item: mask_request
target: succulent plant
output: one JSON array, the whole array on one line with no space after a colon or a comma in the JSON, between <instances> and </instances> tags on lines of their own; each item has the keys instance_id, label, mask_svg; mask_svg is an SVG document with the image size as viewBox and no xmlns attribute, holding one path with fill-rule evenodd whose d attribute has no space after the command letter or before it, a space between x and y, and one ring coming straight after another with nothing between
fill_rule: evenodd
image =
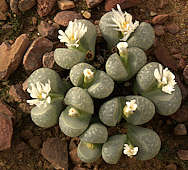
<instances>
[{"instance_id":1,"label":"succulent plant","mask_svg":"<svg viewBox=\"0 0 188 170\"><path fill-rule=\"evenodd\" d=\"M99 114L100 119L105 125L110 126L116 126L116 124L120 122L121 118L124 117L126 121L134 125L140 125L145 123L151 120L155 113L155 107L153 103L151 101L144 97L140 96L127 96L125 97L117 97L110 100L106 102L100 107Z\"/></svg>"},{"instance_id":2,"label":"succulent plant","mask_svg":"<svg viewBox=\"0 0 188 170\"><path fill-rule=\"evenodd\" d=\"M138 73L136 77L135 90L143 96L147 97L148 98L155 104L157 112L162 115L170 115L176 112L179 107L180 107L182 98L181 92L179 88L174 79L175 77L167 68L163 70L162 65L156 62L151 62L144 66Z\"/></svg>"},{"instance_id":3,"label":"succulent plant","mask_svg":"<svg viewBox=\"0 0 188 170\"><path fill-rule=\"evenodd\" d=\"M86 63L80 63L74 66L73 66L70 72L70 79L74 86L77 86L82 88L86 88L88 92L92 97L102 99L100 98L104 98L110 95L112 92L114 88L114 83L112 79L104 72L99 70L97 70L92 66Z\"/></svg>"},{"instance_id":4,"label":"succulent plant","mask_svg":"<svg viewBox=\"0 0 188 170\"><path fill-rule=\"evenodd\" d=\"M61 129L62 132L67 135L73 137L81 135L86 129L88 127L91 116L94 112L94 107L92 99L88 93L87 92L87 91L79 87L72 87L67 93L64 99L65 104L69 106L62 112L60 117L59 120L59 125Z\"/></svg>"},{"instance_id":5,"label":"succulent plant","mask_svg":"<svg viewBox=\"0 0 188 170\"><path fill-rule=\"evenodd\" d=\"M60 35L59 38L61 42L66 42L66 44L65 45L69 48L57 48L54 53L54 58L57 64L63 68L66 69L70 69L76 64L82 62L86 60L86 56L88 56L88 58L93 58L95 54L95 49L96 33L96 29L95 27L90 21L82 19L83 20L76 20L73 22L71 21L64 34L63 30L59 30Z\"/></svg>"},{"instance_id":6,"label":"succulent plant","mask_svg":"<svg viewBox=\"0 0 188 170\"><path fill-rule=\"evenodd\" d=\"M119 81L126 81L130 79L137 73L139 69L143 67L146 63L147 58L143 50L139 49L141 48L133 47L127 48L128 46L126 42L119 42L117 46L119 50L119 54L117 53L112 54L108 59L105 66L107 74L114 80Z\"/></svg>"},{"instance_id":7,"label":"succulent plant","mask_svg":"<svg viewBox=\"0 0 188 170\"><path fill-rule=\"evenodd\" d=\"M119 5L117 5L118 11L114 10L114 9L110 12L107 13L101 17L99 25L100 27L101 32L108 45L108 48L111 49L120 41L127 41L129 47L137 47L142 49L145 50L149 49L152 45L154 43L155 35L154 31L152 27L149 23L143 22L139 25L139 22L137 21L133 24L132 20L132 16L126 12L123 13Z\"/></svg>"},{"instance_id":8,"label":"succulent plant","mask_svg":"<svg viewBox=\"0 0 188 170\"><path fill-rule=\"evenodd\" d=\"M103 125L99 123L94 123L89 126L89 127L80 137L81 142L79 143L77 151L78 155L79 158L83 161L88 163L96 161L101 155L102 148L102 144L105 143L108 137L108 135L107 128Z\"/></svg>"},{"instance_id":9,"label":"succulent plant","mask_svg":"<svg viewBox=\"0 0 188 170\"><path fill-rule=\"evenodd\" d=\"M64 97L64 93L66 92L67 88L67 86L64 81L62 81L59 75L54 70L47 68L41 68L34 71L27 80L28 85L28 89L27 90L30 94L33 99L31 100L27 100L28 103L32 105L36 105L31 111L31 117L33 122L37 125L41 127L48 128L53 126L57 123L59 115L64 106L62 102Z\"/></svg>"}]
</instances>

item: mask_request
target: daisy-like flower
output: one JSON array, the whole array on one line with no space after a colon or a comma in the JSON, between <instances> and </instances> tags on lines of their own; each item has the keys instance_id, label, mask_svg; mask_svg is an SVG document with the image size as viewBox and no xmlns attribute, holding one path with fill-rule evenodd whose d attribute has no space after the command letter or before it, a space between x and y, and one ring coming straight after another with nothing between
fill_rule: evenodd
<instances>
[{"instance_id":1,"label":"daisy-like flower","mask_svg":"<svg viewBox=\"0 0 188 170\"><path fill-rule=\"evenodd\" d=\"M122 32L123 36L122 40L124 41L128 41L127 40L131 34L133 32L134 32L137 27L138 27L139 23L138 21L132 22L132 15L126 12L123 13L121 9L119 4L117 4L117 9L119 10L112 9L113 15L112 20L113 20L115 24L110 25L116 28L114 29L121 32Z\"/></svg>"},{"instance_id":2,"label":"daisy-like flower","mask_svg":"<svg viewBox=\"0 0 188 170\"><path fill-rule=\"evenodd\" d=\"M90 69L84 69L83 73L84 75L84 81L87 82L87 83L92 81L94 77L94 72Z\"/></svg>"},{"instance_id":3,"label":"daisy-like flower","mask_svg":"<svg viewBox=\"0 0 188 170\"><path fill-rule=\"evenodd\" d=\"M60 42L65 42L65 45L68 47L77 47L75 48L79 47L80 43L79 45L80 40L84 35L87 31L87 27L85 26L86 25L80 22L76 19L75 18L74 22L70 21L68 26L66 30L65 31L64 33L62 30L59 30L58 33L61 34L57 37L60 39Z\"/></svg>"},{"instance_id":4,"label":"daisy-like flower","mask_svg":"<svg viewBox=\"0 0 188 170\"><path fill-rule=\"evenodd\" d=\"M129 157L131 157L131 158L135 155L136 155L138 151L138 147L133 147L132 145L124 144L124 149L123 153Z\"/></svg>"},{"instance_id":5,"label":"daisy-like flower","mask_svg":"<svg viewBox=\"0 0 188 170\"><path fill-rule=\"evenodd\" d=\"M125 107L123 108L123 112L126 117L130 117L128 116L131 115L137 108L136 100L134 99L132 100L131 100L127 102L126 103Z\"/></svg>"},{"instance_id":6,"label":"daisy-like flower","mask_svg":"<svg viewBox=\"0 0 188 170\"><path fill-rule=\"evenodd\" d=\"M122 54L127 54L128 43L126 42L119 42L117 45L117 47L121 56L121 54L124 55Z\"/></svg>"},{"instance_id":7,"label":"daisy-like flower","mask_svg":"<svg viewBox=\"0 0 188 170\"><path fill-rule=\"evenodd\" d=\"M46 107L46 105L51 103L51 96L50 98L49 94L51 90L50 84L50 80L48 80L48 81L45 85L39 82L38 82L35 84L31 83L31 90L29 87L27 90L28 93L30 93L30 96L34 99L28 100L27 99L27 103L29 103L31 105L42 106Z\"/></svg>"},{"instance_id":8,"label":"daisy-like flower","mask_svg":"<svg viewBox=\"0 0 188 170\"><path fill-rule=\"evenodd\" d=\"M68 114L68 115L72 117L79 116L80 114L76 109L72 108L70 108Z\"/></svg>"},{"instance_id":9,"label":"daisy-like flower","mask_svg":"<svg viewBox=\"0 0 188 170\"><path fill-rule=\"evenodd\" d=\"M158 83L158 88L162 88L162 91L169 94L173 94L171 93L176 90L175 89L174 87L176 83L175 80L175 75L171 72L168 70L168 68L163 69L162 65L159 65L159 68L155 69L154 72L154 76L156 79Z\"/></svg>"}]
</instances>

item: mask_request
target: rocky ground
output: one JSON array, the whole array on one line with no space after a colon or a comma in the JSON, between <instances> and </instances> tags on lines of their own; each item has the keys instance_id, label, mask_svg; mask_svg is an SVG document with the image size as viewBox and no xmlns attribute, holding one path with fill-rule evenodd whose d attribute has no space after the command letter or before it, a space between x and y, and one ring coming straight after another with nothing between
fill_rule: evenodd
<instances>
[{"instance_id":1,"label":"rocky ground","mask_svg":"<svg viewBox=\"0 0 188 170\"><path fill-rule=\"evenodd\" d=\"M188 24L188 0L93 0L76 0L72 1L66 0L1 0L0 3L0 110L0 170L42 170L46 169L83 170L139 170L184 170L188 169L188 138L187 134L188 120ZM31 73L38 68L43 67L53 68L59 72L62 77L67 78L68 72L60 68L54 63L53 52L57 47L62 47L57 38L57 30L61 28L64 29L70 20L85 18L89 20L95 24L98 32L96 51L96 58L91 62L94 66L100 69L104 69L104 64L110 52L106 50L105 42L101 36L98 27L99 20L105 12L116 6L117 3L121 4L121 7L131 13L136 20L148 22L152 24L155 30L156 40L152 48L147 51L148 61L158 61L172 70L176 75L176 79L181 89L183 96L183 100L181 108L174 114L168 117L160 116L156 114L153 120L146 124L145 127L153 128L159 135L162 141L162 147L160 152L154 159L147 161L139 161L122 156L117 165L108 165L102 159L92 164L86 164L80 161L76 154L79 138L70 138L62 134L58 126L48 129L42 129L33 124L30 118L30 106L25 102L29 97L25 90L26 85L24 82ZM113 96L128 94L123 91L124 85L119 83L112 95ZM125 131L120 125L117 127L108 129L110 135ZM131 81L126 88L131 89Z\"/></svg>"}]
</instances>

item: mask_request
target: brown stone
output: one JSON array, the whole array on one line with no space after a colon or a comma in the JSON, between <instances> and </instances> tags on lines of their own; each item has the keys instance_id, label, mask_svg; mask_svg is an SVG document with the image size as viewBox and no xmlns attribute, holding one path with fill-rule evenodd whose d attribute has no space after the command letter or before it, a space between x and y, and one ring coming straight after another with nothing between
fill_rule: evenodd
<instances>
[{"instance_id":1,"label":"brown stone","mask_svg":"<svg viewBox=\"0 0 188 170\"><path fill-rule=\"evenodd\" d=\"M177 112L172 115L171 114L171 118L175 120L180 123L185 122L187 122L188 120L188 106L184 105L177 111Z\"/></svg>"},{"instance_id":2,"label":"brown stone","mask_svg":"<svg viewBox=\"0 0 188 170\"><path fill-rule=\"evenodd\" d=\"M64 26L68 26L69 22L70 21L74 21L76 19L82 19L82 18L81 14L78 13L74 11L61 11L63 12L58 12L54 18L54 21L58 24Z\"/></svg>"},{"instance_id":3,"label":"brown stone","mask_svg":"<svg viewBox=\"0 0 188 170\"><path fill-rule=\"evenodd\" d=\"M0 10L0 20L6 21L5 20L7 19L6 15L2 12Z\"/></svg>"},{"instance_id":4,"label":"brown stone","mask_svg":"<svg viewBox=\"0 0 188 170\"><path fill-rule=\"evenodd\" d=\"M46 21L41 21L41 22L38 26L38 31L40 34L41 35L44 37L46 37L52 40L53 40L57 39L58 35L58 33L59 25L55 23L51 22L53 23L44 22Z\"/></svg>"},{"instance_id":5,"label":"brown stone","mask_svg":"<svg viewBox=\"0 0 188 170\"><path fill-rule=\"evenodd\" d=\"M74 8L75 6L74 2L69 0L59 0L58 3L58 8L62 10L65 10Z\"/></svg>"},{"instance_id":6,"label":"brown stone","mask_svg":"<svg viewBox=\"0 0 188 170\"><path fill-rule=\"evenodd\" d=\"M33 134L31 130L27 129L25 131L25 129L21 131L20 135L24 140L28 140L32 138L33 136Z\"/></svg>"},{"instance_id":7,"label":"brown stone","mask_svg":"<svg viewBox=\"0 0 188 170\"><path fill-rule=\"evenodd\" d=\"M14 116L15 110L6 104L2 101L0 101L0 113L2 113L8 116L9 117L14 118Z\"/></svg>"},{"instance_id":8,"label":"brown stone","mask_svg":"<svg viewBox=\"0 0 188 170\"><path fill-rule=\"evenodd\" d=\"M67 142L64 140L62 140L58 138L48 138L47 141L44 142L43 145L41 152L41 153L44 157L46 159L57 169L61 169L68 170L68 159Z\"/></svg>"},{"instance_id":9,"label":"brown stone","mask_svg":"<svg viewBox=\"0 0 188 170\"><path fill-rule=\"evenodd\" d=\"M0 0L0 10L3 14L4 13L8 11L8 6L6 2L6 0Z\"/></svg>"},{"instance_id":10,"label":"brown stone","mask_svg":"<svg viewBox=\"0 0 188 170\"><path fill-rule=\"evenodd\" d=\"M11 142L13 131L13 127L11 117L10 117L2 112L2 110L0 110L0 151L7 149L11 147Z\"/></svg>"},{"instance_id":11,"label":"brown stone","mask_svg":"<svg viewBox=\"0 0 188 170\"><path fill-rule=\"evenodd\" d=\"M77 153L77 148L74 149L69 152L69 154L70 158L73 164L81 164L82 162L78 156Z\"/></svg>"},{"instance_id":12,"label":"brown stone","mask_svg":"<svg viewBox=\"0 0 188 170\"><path fill-rule=\"evenodd\" d=\"M155 25L154 30L155 30L155 34L158 36L161 36L165 34L164 27L165 26L159 25Z\"/></svg>"},{"instance_id":13,"label":"brown stone","mask_svg":"<svg viewBox=\"0 0 188 170\"><path fill-rule=\"evenodd\" d=\"M186 135L187 134L187 130L184 124L178 124L174 129L174 134L179 136L182 135Z\"/></svg>"},{"instance_id":14,"label":"brown stone","mask_svg":"<svg viewBox=\"0 0 188 170\"><path fill-rule=\"evenodd\" d=\"M88 170L88 168L76 167L74 167L73 170Z\"/></svg>"},{"instance_id":15,"label":"brown stone","mask_svg":"<svg viewBox=\"0 0 188 170\"><path fill-rule=\"evenodd\" d=\"M27 103L19 103L18 106L19 109L23 112L27 114L30 114L31 113L31 109L35 106L32 106Z\"/></svg>"},{"instance_id":16,"label":"brown stone","mask_svg":"<svg viewBox=\"0 0 188 170\"><path fill-rule=\"evenodd\" d=\"M52 52L48 52L43 55L43 61L42 59L43 65L43 67L52 68L54 67L54 62L55 64L54 57L54 51L50 51Z\"/></svg>"},{"instance_id":17,"label":"brown stone","mask_svg":"<svg viewBox=\"0 0 188 170\"><path fill-rule=\"evenodd\" d=\"M29 100L29 96L27 92L26 94L23 90L23 88L21 84L15 84L17 85L12 85L9 90L9 95L13 97L14 101L18 102L22 102L27 100L28 98Z\"/></svg>"},{"instance_id":18,"label":"brown stone","mask_svg":"<svg viewBox=\"0 0 188 170\"><path fill-rule=\"evenodd\" d=\"M79 142L80 141L78 137L73 137L75 138L71 138L69 145L69 150L71 151L75 149L75 147L76 149Z\"/></svg>"},{"instance_id":19,"label":"brown stone","mask_svg":"<svg viewBox=\"0 0 188 170\"><path fill-rule=\"evenodd\" d=\"M177 166L174 164L172 163L166 166L166 170L177 170Z\"/></svg>"},{"instance_id":20,"label":"brown stone","mask_svg":"<svg viewBox=\"0 0 188 170\"><path fill-rule=\"evenodd\" d=\"M10 8L13 13L18 14L19 13L18 6L18 1L20 0L10 0Z\"/></svg>"},{"instance_id":21,"label":"brown stone","mask_svg":"<svg viewBox=\"0 0 188 170\"><path fill-rule=\"evenodd\" d=\"M183 76L186 84L188 85L188 65L186 65L185 69L184 67Z\"/></svg>"},{"instance_id":22,"label":"brown stone","mask_svg":"<svg viewBox=\"0 0 188 170\"><path fill-rule=\"evenodd\" d=\"M92 8L95 7L103 1L104 0L86 0L86 1L88 8Z\"/></svg>"},{"instance_id":23,"label":"brown stone","mask_svg":"<svg viewBox=\"0 0 188 170\"><path fill-rule=\"evenodd\" d=\"M170 23L172 24L168 24L166 27L168 31L169 32L173 34L177 34L175 33L179 32L180 29L179 26L174 23Z\"/></svg>"},{"instance_id":24,"label":"brown stone","mask_svg":"<svg viewBox=\"0 0 188 170\"><path fill-rule=\"evenodd\" d=\"M48 15L50 13L56 2L56 0L37 0L37 11L40 17L42 17Z\"/></svg>"},{"instance_id":25,"label":"brown stone","mask_svg":"<svg viewBox=\"0 0 188 170\"><path fill-rule=\"evenodd\" d=\"M113 9L111 8L116 8L117 4L120 4L122 10L123 9L124 9L132 7L139 5L142 1L140 0L106 0L105 5L105 11L110 11Z\"/></svg>"},{"instance_id":26,"label":"brown stone","mask_svg":"<svg viewBox=\"0 0 188 170\"><path fill-rule=\"evenodd\" d=\"M186 66L186 60L185 62L184 58L181 57L179 60L178 66L180 70L184 70L184 69Z\"/></svg>"},{"instance_id":27,"label":"brown stone","mask_svg":"<svg viewBox=\"0 0 188 170\"><path fill-rule=\"evenodd\" d=\"M159 4L159 8L163 8L168 4L168 0L160 0Z\"/></svg>"},{"instance_id":28,"label":"brown stone","mask_svg":"<svg viewBox=\"0 0 188 170\"><path fill-rule=\"evenodd\" d=\"M41 136L34 136L29 140L29 144L30 144L32 148L36 149L40 149L42 142L42 141L40 137Z\"/></svg>"},{"instance_id":29,"label":"brown stone","mask_svg":"<svg viewBox=\"0 0 188 170\"><path fill-rule=\"evenodd\" d=\"M49 40L45 38L41 37L38 38L34 41L33 42L27 51L24 57L23 64L26 71L33 71L41 67L42 65L42 57L44 53L49 52L51 51L53 47L53 43Z\"/></svg>"},{"instance_id":30,"label":"brown stone","mask_svg":"<svg viewBox=\"0 0 188 170\"><path fill-rule=\"evenodd\" d=\"M188 150L179 150L177 153L179 158L182 160L188 160Z\"/></svg>"},{"instance_id":31,"label":"brown stone","mask_svg":"<svg viewBox=\"0 0 188 170\"><path fill-rule=\"evenodd\" d=\"M1 53L0 62L0 80L4 79L8 79L9 76L16 70L20 63L26 50L29 45L29 40L26 34L21 34L16 40L15 42L11 47L10 44L4 43L1 44L0 49Z\"/></svg>"},{"instance_id":32,"label":"brown stone","mask_svg":"<svg viewBox=\"0 0 188 170\"><path fill-rule=\"evenodd\" d=\"M176 71L177 69L177 65L176 61L170 54L167 48L165 47L164 46L164 45L158 43L156 48L155 49L154 54L155 52L155 56L158 60L159 61L164 65L171 69Z\"/></svg>"},{"instance_id":33,"label":"brown stone","mask_svg":"<svg viewBox=\"0 0 188 170\"><path fill-rule=\"evenodd\" d=\"M162 24L166 22L169 16L168 14L163 14L155 16L152 20L152 24L155 24L153 25L158 24Z\"/></svg>"},{"instance_id":34,"label":"brown stone","mask_svg":"<svg viewBox=\"0 0 188 170\"><path fill-rule=\"evenodd\" d=\"M30 9L36 5L36 0L19 0L18 7L20 11L24 12Z\"/></svg>"}]
</instances>

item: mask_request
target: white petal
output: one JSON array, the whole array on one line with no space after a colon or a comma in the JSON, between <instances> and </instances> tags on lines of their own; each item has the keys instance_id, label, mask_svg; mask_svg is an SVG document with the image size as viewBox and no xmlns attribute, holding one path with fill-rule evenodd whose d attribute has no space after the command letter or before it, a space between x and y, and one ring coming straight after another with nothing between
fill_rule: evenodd
<instances>
[{"instance_id":1,"label":"white petal","mask_svg":"<svg viewBox=\"0 0 188 170\"><path fill-rule=\"evenodd\" d=\"M52 97L48 96L47 100L46 100L49 105L51 102L51 98Z\"/></svg>"}]
</instances>

